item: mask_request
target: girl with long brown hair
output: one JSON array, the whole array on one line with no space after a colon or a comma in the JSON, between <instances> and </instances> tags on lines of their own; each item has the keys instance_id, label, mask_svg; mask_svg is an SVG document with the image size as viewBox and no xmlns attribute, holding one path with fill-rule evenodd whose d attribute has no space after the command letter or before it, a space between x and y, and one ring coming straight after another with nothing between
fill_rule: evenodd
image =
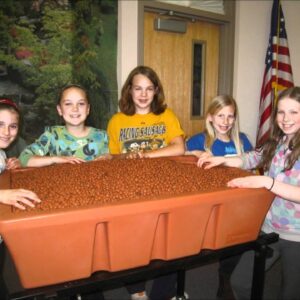
<instances>
[{"instance_id":1,"label":"girl with long brown hair","mask_svg":"<svg viewBox=\"0 0 300 300\"><path fill-rule=\"evenodd\" d=\"M278 298L283 300L296 299L300 299L300 287L299 283L300 265L300 87L293 87L283 91L279 96L273 114L272 121L273 127L268 141L260 148L236 157L219 157L199 158L197 165L206 169L222 164L231 167L240 167L246 169L260 168L264 171L264 175L258 176L249 176L242 178L236 178L227 183L229 187L246 188L264 188L274 193L275 197L262 226L262 232L268 233L274 232L279 234L279 241L270 246L274 249L273 256L267 259L267 268L269 268L279 256L281 260L282 272L282 277L280 293ZM250 295L252 275L250 271L253 264L253 253L248 252L244 254L234 272L231 280L235 293L239 299L249 299Z\"/></svg>"}]
</instances>

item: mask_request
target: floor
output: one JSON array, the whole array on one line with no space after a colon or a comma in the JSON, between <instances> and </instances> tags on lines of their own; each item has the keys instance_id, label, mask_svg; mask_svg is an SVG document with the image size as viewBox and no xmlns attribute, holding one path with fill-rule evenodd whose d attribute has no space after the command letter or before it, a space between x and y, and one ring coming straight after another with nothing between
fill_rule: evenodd
<instances>
[{"instance_id":1,"label":"floor","mask_svg":"<svg viewBox=\"0 0 300 300\"><path fill-rule=\"evenodd\" d=\"M218 281L217 273L218 263L214 263L207 265L189 270L186 275L186 291L189 295L189 299L194 300L205 300L216 299L216 293ZM279 282L280 282L280 264L278 261L266 274L265 285L264 300L273 300L277 299ZM5 264L5 279L11 291L18 291L20 288L20 284L16 277L15 271L10 259L6 259ZM112 290L106 291L104 293L105 300L129 300L130 298L126 289L123 287ZM147 281L147 290L150 290L152 281Z\"/></svg>"},{"instance_id":2,"label":"floor","mask_svg":"<svg viewBox=\"0 0 300 300\"><path fill-rule=\"evenodd\" d=\"M215 300L216 298L217 285L218 281L217 276L218 263L214 263L212 264L193 269L188 271L186 275L186 291L189 295L189 299L194 300ZM278 293L278 287L280 280L279 272L280 268L280 264L276 263L266 274L265 285L264 300L276 300ZM108 291L104 293L105 300L129 300L130 298L125 288L120 288L114 290ZM147 285L148 291L151 287L151 281L149 281Z\"/></svg>"}]
</instances>

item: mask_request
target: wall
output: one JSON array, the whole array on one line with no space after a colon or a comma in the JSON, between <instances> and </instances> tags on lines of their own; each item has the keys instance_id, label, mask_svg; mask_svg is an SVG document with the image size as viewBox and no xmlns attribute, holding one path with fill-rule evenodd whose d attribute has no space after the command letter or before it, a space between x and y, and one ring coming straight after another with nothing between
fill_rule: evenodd
<instances>
[{"instance_id":1,"label":"wall","mask_svg":"<svg viewBox=\"0 0 300 300\"><path fill-rule=\"evenodd\" d=\"M138 7L136 0L123 0L119 1L118 14L118 55L117 62L118 68L117 72L119 91L121 87L125 81L130 71L137 65L138 59L138 29L137 31L138 23L137 19Z\"/></svg>"},{"instance_id":2,"label":"wall","mask_svg":"<svg viewBox=\"0 0 300 300\"><path fill-rule=\"evenodd\" d=\"M234 78L233 96L235 97L239 105L241 129L248 134L252 142L255 143L260 92L264 69L264 61L269 37L272 0L263 1L245 0L243 1L236 1L236 22L235 45ZM120 87L124 81L128 74L137 64L137 0L123 0L119 2L119 31L118 82ZM299 36L300 20L299 16L300 12L300 1L288 0L282 0L282 6L286 22L286 27L289 45L295 85L300 85L300 68L296 68L300 63L300 41Z\"/></svg>"},{"instance_id":3,"label":"wall","mask_svg":"<svg viewBox=\"0 0 300 300\"><path fill-rule=\"evenodd\" d=\"M236 1L236 21L235 44L234 81L233 94L239 104L241 129L248 134L252 142L255 143L256 132L257 128L260 91L262 83L264 70L264 62L267 48L270 29L272 1L258 1L250 0L248 1ZM300 21L299 17L300 9L300 1L288 1L282 0L282 7L286 23L286 30L287 32L295 85L300 85L300 69L296 67L300 66L300 42L299 35Z\"/></svg>"}]
</instances>

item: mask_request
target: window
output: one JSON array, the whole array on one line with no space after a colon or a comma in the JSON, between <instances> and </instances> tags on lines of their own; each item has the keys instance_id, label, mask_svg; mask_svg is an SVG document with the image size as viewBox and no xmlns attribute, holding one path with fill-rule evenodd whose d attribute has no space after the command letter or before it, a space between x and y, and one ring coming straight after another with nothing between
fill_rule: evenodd
<instances>
[{"instance_id":1,"label":"window","mask_svg":"<svg viewBox=\"0 0 300 300\"><path fill-rule=\"evenodd\" d=\"M204 42L198 41L193 41L193 48L192 46L193 51L192 55L193 59L192 69L192 91L191 95L192 95L191 103L192 107L191 110L192 114L191 118L201 118L204 113L204 86L205 54L205 50L206 46Z\"/></svg>"}]
</instances>

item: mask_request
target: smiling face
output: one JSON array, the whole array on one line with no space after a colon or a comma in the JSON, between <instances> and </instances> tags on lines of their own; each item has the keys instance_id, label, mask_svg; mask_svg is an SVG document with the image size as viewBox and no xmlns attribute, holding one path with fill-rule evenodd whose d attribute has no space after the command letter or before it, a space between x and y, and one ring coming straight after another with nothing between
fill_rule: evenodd
<instances>
[{"instance_id":1,"label":"smiling face","mask_svg":"<svg viewBox=\"0 0 300 300\"><path fill-rule=\"evenodd\" d=\"M287 139L289 142L298 131L299 131L300 127L300 103L297 101L293 99L289 98L284 98L280 100L279 99L277 112L276 116L276 120L279 127L284 133L287 137Z\"/></svg>"},{"instance_id":2,"label":"smiling face","mask_svg":"<svg viewBox=\"0 0 300 300\"><path fill-rule=\"evenodd\" d=\"M218 112L212 115L208 115L208 119L211 123L215 130L218 139L220 139L224 141L230 141L229 132L233 126L235 121L235 113L234 108L230 105L228 105L219 110Z\"/></svg>"},{"instance_id":3,"label":"smiling face","mask_svg":"<svg viewBox=\"0 0 300 300\"><path fill-rule=\"evenodd\" d=\"M19 117L18 113L13 110L9 109L1 109L0 112L0 149L4 149L8 147L16 138L18 133L19 123Z\"/></svg>"},{"instance_id":4,"label":"smiling face","mask_svg":"<svg viewBox=\"0 0 300 300\"><path fill-rule=\"evenodd\" d=\"M151 110L151 104L154 98L155 93L156 89L153 83L145 76L141 74L136 74L132 80L132 84L130 92L135 106L135 113L140 114L146 114L150 112Z\"/></svg>"},{"instance_id":5,"label":"smiling face","mask_svg":"<svg viewBox=\"0 0 300 300\"><path fill-rule=\"evenodd\" d=\"M60 116L62 116L64 120L67 127L70 126L77 127L84 126L85 121L88 115L90 110L90 106L87 99L86 93L81 89L76 87L72 87L65 90L62 95L59 105L57 105L57 110Z\"/></svg>"}]
</instances>

